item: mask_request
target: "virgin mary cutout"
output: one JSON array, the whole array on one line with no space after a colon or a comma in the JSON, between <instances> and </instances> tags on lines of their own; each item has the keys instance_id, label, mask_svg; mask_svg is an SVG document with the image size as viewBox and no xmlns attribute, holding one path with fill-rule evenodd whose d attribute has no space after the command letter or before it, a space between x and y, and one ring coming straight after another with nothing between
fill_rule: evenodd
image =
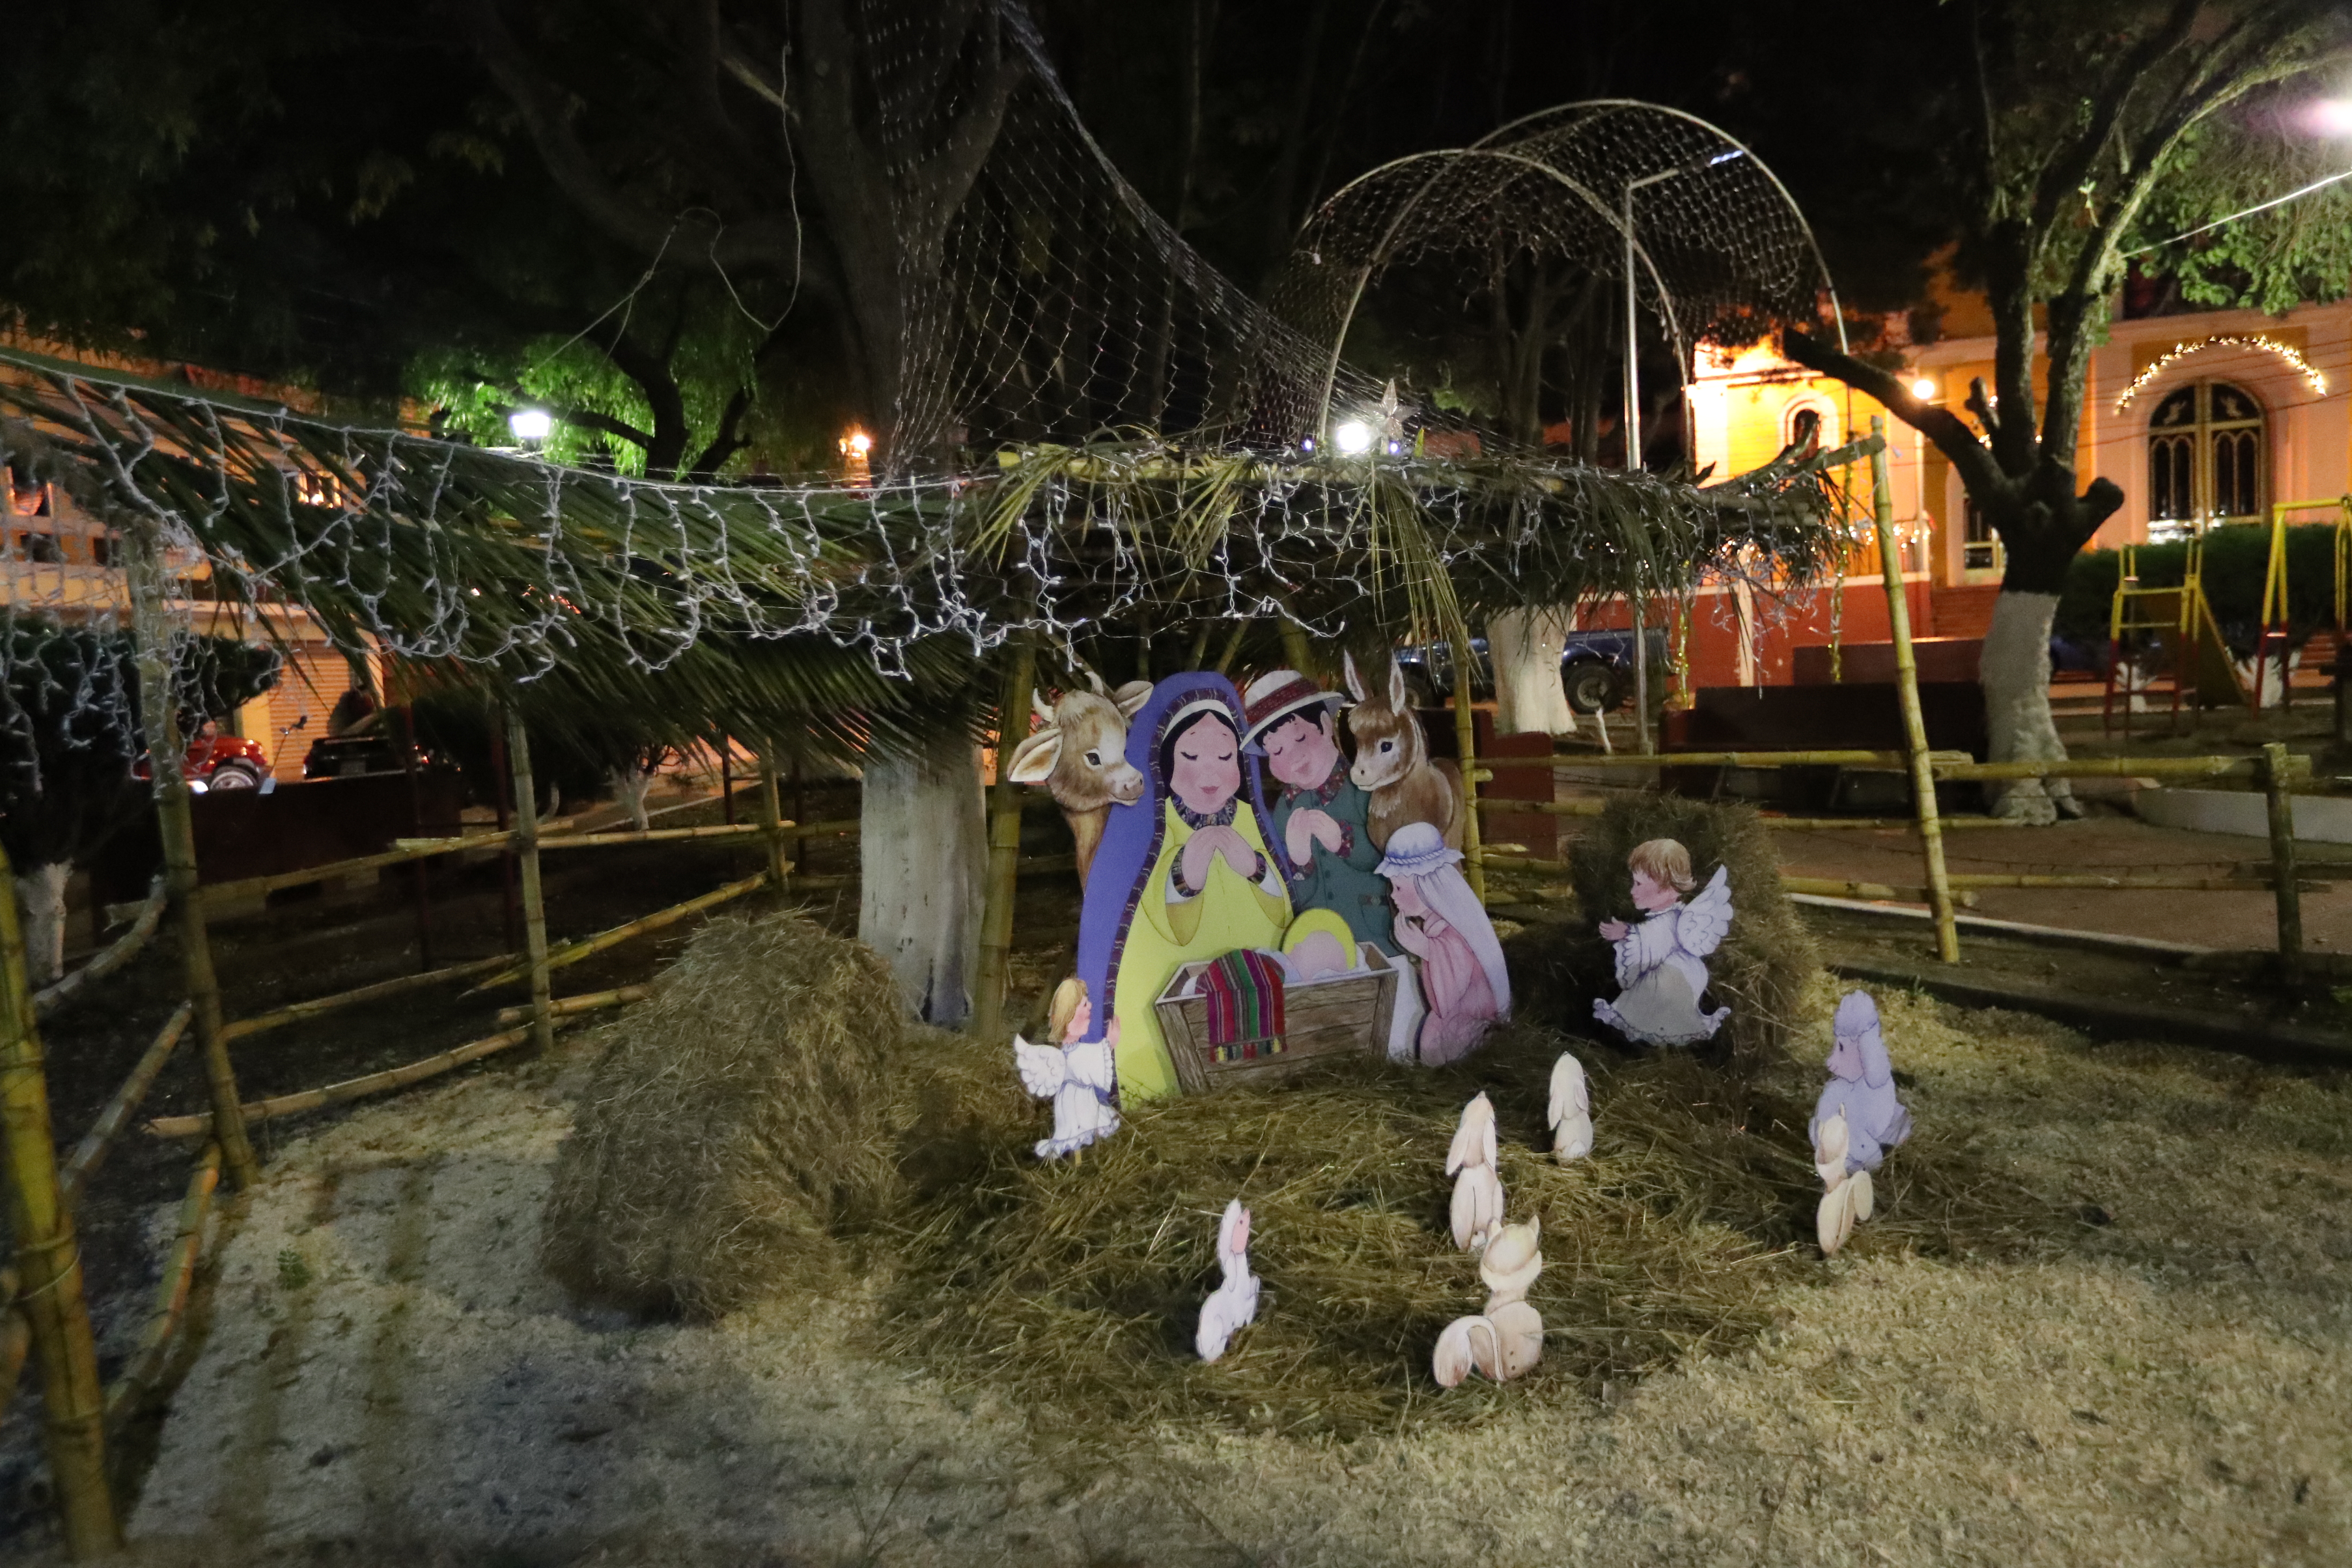
<instances>
[{"instance_id":1,"label":"virgin mary cutout","mask_svg":"<svg viewBox=\"0 0 2352 1568\"><path fill-rule=\"evenodd\" d=\"M1238 690L1223 676L1194 671L1162 679L1129 725L1126 757L1147 779L1141 800L1111 807L1086 889L1079 931L1078 973L1091 996L1110 996L1111 1007L1096 1009L1085 1039L1101 1039L1117 1019L1116 1073L1122 1104L1176 1093L1177 1079L1153 1005L1182 964L1244 948L1279 949L1292 913L1286 889L1287 870L1268 820L1257 772L1241 753L1245 712Z\"/></svg>"}]
</instances>

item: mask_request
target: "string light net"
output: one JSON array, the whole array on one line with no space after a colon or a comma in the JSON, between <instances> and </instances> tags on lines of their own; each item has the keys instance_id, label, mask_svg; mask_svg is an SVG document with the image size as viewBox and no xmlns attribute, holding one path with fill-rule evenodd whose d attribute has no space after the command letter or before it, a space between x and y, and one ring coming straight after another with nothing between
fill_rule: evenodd
<instances>
[{"instance_id":1,"label":"string light net","mask_svg":"<svg viewBox=\"0 0 2352 1568\"><path fill-rule=\"evenodd\" d=\"M812 709L853 689L806 675L846 657L880 678L915 676L1024 634L1066 646L1097 632L1254 616L1288 616L1326 636L1377 626L1416 637L1458 635L1475 614L1739 576L1768 590L1819 574L1833 550L1821 463L1789 463L1703 491L1667 479L1530 457L1426 462L1402 438L1360 458L1315 449L1326 390L1367 402L1375 387L1335 361L1332 343L1249 300L1202 261L1118 174L1083 129L1025 13L1011 3L960 8L850 0L860 94L888 172L874 196L899 257L893 323L901 352L888 451L904 456L879 482L727 488L640 481L392 431L371 430L22 356L0 383L0 442L17 471L65 485L92 515L152 539L186 580L171 599L221 607L262 637L287 614L308 615L338 647L527 685L556 674L654 707L646 679L662 675L668 718L706 698L716 723L746 647L792 648ZM1528 236L1605 267L1612 233L1519 153L1462 165L1519 171L1429 212L1504 214ZM1651 271L1662 302L1699 276L1678 249ZM1671 150L1708 189L1727 179L1686 136ZM1583 145L1566 124L1527 129L1549 157ZM1377 176L1336 206L1349 211L1391 186ZM1389 405L1396 436L1416 413ZM935 460L962 450L967 472Z\"/></svg>"}]
</instances>

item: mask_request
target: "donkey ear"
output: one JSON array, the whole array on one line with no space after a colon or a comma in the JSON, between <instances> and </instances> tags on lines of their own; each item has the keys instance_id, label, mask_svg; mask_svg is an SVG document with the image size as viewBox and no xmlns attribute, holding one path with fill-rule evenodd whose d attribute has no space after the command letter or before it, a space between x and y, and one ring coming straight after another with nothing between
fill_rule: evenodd
<instances>
[{"instance_id":1,"label":"donkey ear","mask_svg":"<svg viewBox=\"0 0 2352 1568\"><path fill-rule=\"evenodd\" d=\"M1360 704L1366 700L1367 691L1351 653L1343 652L1343 672L1345 683L1352 699Z\"/></svg>"},{"instance_id":2,"label":"donkey ear","mask_svg":"<svg viewBox=\"0 0 2352 1568\"><path fill-rule=\"evenodd\" d=\"M1033 689L1031 695L1033 710L1036 717L1050 726L1055 721L1055 708L1045 700L1043 693Z\"/></svg>"},{"instance_id":3,"label":"donkey ear","mask_svg":"<svg viewBox=\"0 0 2352 1568\"><path fill-rule=\"evenodd\" d=\"M1391 708L1397 712L1405 712L1410 705L1410 695L1402 664L1392 657L1391 662L1389 684L1389 700Z\"/></svg>"},{"instance_id":4,"label":"donkey ear","mask_svg":"<svg viewBox=\"0 0 2352 1568\"><path fill-rule=\"evenodd\" d=\"M1012 753L1006 776L1011 782L1034 784L1045 782L1053 773L1060 753L1062 737L1058 728L1050 727L1033 734L1022 742Z\"/></svg>"},{"instance_id":5,"label":"donkey ear","mask_svg":"<svg viewBox=\"0 0 2352 1568\"><path fill-rule=\"evenodd\" d=\"M1111 698L1123 717L1131 719L1149 700L1154 684L1145 680L1136 680L1122 685Z\"/></svg>"}]
</instances>

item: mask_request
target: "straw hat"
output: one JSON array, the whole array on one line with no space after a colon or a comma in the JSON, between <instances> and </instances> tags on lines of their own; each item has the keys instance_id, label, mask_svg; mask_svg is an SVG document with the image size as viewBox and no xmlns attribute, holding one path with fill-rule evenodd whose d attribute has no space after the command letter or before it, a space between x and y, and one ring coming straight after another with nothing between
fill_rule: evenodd
<instances>
[{"instance_id":1,"label":"straw hat","mask_svg":"<svg viewBox=\"0 0 2352 1568\"><path fill-rule=\"evenodd\" d=\"M1308 678L1292 669L1278 669L1254 679L1243 692L1247 728L1244 743L1255 745L1266 731L1287 717L1321 704L1328 711L1336 712L1343 700L1338 693L1325 690Z\"/></svg>"}]
</instances>

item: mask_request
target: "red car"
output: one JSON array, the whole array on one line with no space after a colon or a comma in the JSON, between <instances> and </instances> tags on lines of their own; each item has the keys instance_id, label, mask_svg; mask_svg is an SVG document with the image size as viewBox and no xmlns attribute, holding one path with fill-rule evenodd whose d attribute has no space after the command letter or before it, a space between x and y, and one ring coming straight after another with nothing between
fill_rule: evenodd
<instances>
[{"instance_id":1,"label":"red car","mask_svg":"<svg viewBox=\"0 0 2352 1568\"><path fill-rule=\"evenodd\" d=\"M273 774L268 756L262 745L245 738L219 732L207 725L190 740L183 765L193 792L256 790ZM134 768L135 776L144 780L150 776L149 765L143 757Z\"/></svg>"}]
</instances>

